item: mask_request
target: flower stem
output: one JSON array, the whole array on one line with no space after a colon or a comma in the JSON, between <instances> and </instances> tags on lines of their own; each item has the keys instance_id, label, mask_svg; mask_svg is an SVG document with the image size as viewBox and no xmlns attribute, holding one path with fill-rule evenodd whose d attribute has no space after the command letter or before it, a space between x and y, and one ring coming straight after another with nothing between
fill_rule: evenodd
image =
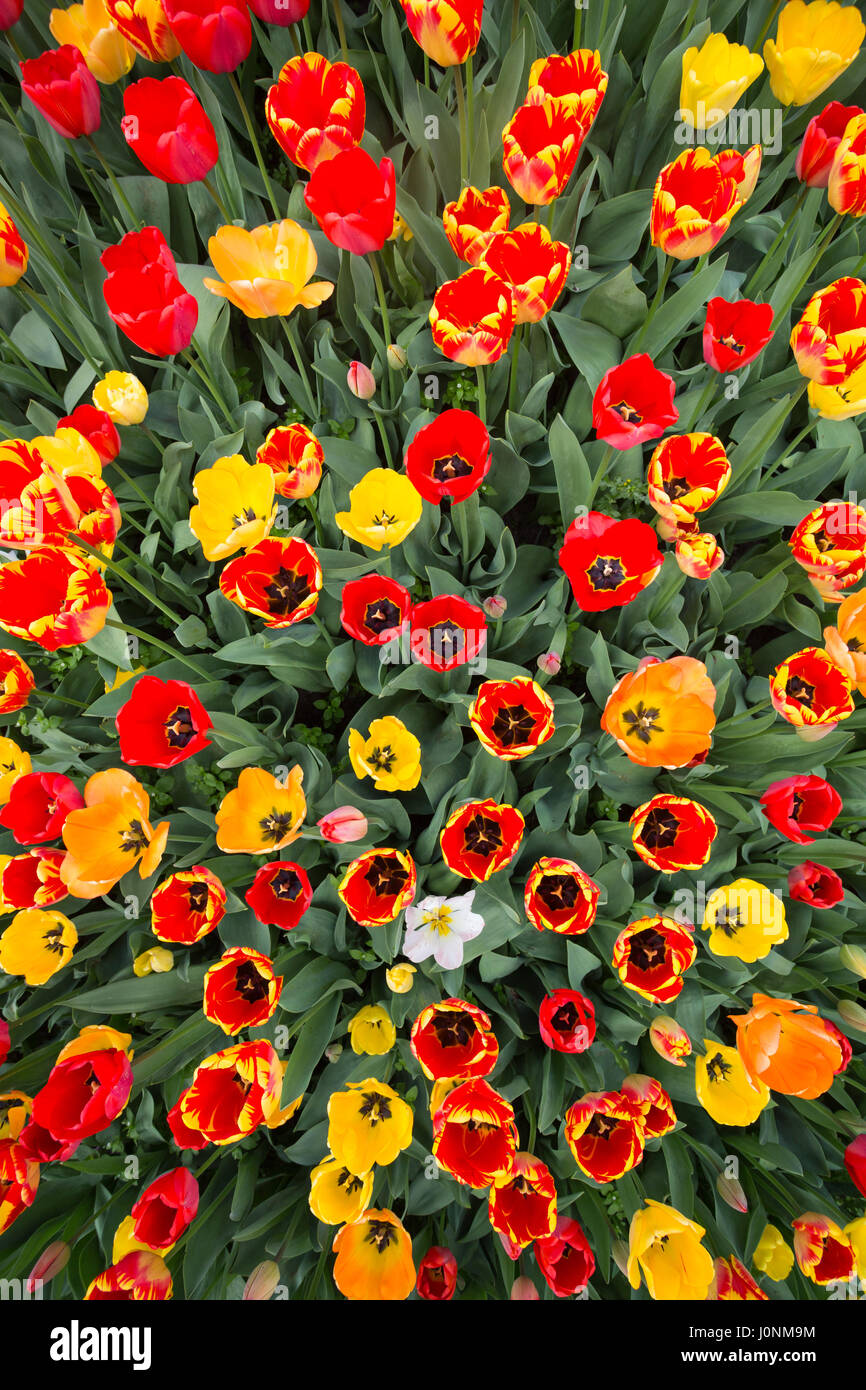
<instances>
[{"instance_id":1,"label":"flower stem","mask_svg":"<svg viewBox=\"0 0 866 1390\"><path fill-rule=\"evenodd\" d=\"M760 262L744 287L742 297L747 298L756 291L761 279L765 267L784 238L799 212L808 190L808 186L804 185L798 194L791 212Z\"/></svg>"},{"instance_id":2,"label":"flower stem","mask_svg":"<svg viewBox=\"0 0 866 1390\"><path fill-rule=\"evenodd\" d=\"M177 660L188 667L204 682L212 684L215 678L212 672L201 666L181 651L168 645L144 630L110 619L106 619L105 626L126 633L165 653L170 659Z\"/></svg>"},{"instance_id":3,"label":"flower stem","mask_svg":"<svg viewBox=\"0 0 866 1390\"><path fill-rule=\"evenodd\" d=\"M635 353L639 345L643 340L664 297L665 290L674 265L674 258L667 256L657 289L646 318L637 333L629 349L631 356Z\"/></svg>"},{"instance_id":4,"label":"flower stem","mask_svg":"<svg viewBox=\"0 0 866 1390\"><path fill-rule=\"evenodd\" d=\"M591 507L599 488L607 473L615 455L616 451L613 445L608 444L598 469L593 479L588 498L588 505Z\"/></svg>"},{"instance_id":5,"label":"flower stem","mask_svg":"<svg viewBox=\"0 0 866 1390\"><path fill-rule=\"evenodd\" d=\"M143 225L142 221L136 214L109 165L91 136L86 134L85 139L98 160L109 180L119 206L126 214L134 230L140 230Z\"/></svg>"},{"instance_id":6,"label":"flower stem","mask_svg":"<svg viewBox=\"0 0 866 1390\"><path fill-rule=\"evenodd\" d=\"M324 540L318 513L318 507L313 496L303 499L313 521L316 540L317 545L322 545Z\"/></svg>"},{"instance_id":7,"label":"flower stem","mask_svg":"<svg viewBox=\"0 0 866 1390\"><path fill-rule=\"evenodd\" d=\"M518 375L518 367L523 331L523 324L517 324L515 331L509 383L508 400L508 409L514 412L516 404Z\"/></svg>"},{"instance_id":8,"label":"flower stem","mask_svg":"<svg viewBox=\"0 0 866 1390\"><path fill-rule=\"evenodd\" d=\"M311 419L316 420L318 412L317 403L300 349L294 329L287 318L281 316L281 322L299 374L302 380L307 396L307 412Z\"/></svg>"},{"instance_id":9,"label":"flower stem","mask_svg":"<svg viewBox=\"0 0 866 1390\"><path fill-rule=\"evenodd\" d=\"M482 366L476 366L476 377L478 389L479 412L479 416L483 424L487 424L487 404L486 385Z\"/></svg>"},{"instance_id":10,"label":"flower stem","mask_svg":"<svg viewBox=\"0 0 866 1390\"><path fill-rule=\"evenodd\" d=\"M461 188L468 183L468 140L466 106L462 71L459 65L453 67L458 114L460 149L460 168Z\"/></svg>"},{"instance_id":11,"label":"flower stem","mask_svg":"<svg viewBox=\"0 0 866 1390\"><path fill-rule=\"evenodd\" d=\"M236 428L232 413L206 367L201 349L193 337L191 346L195 347L199 361L188 348L183 350L180 355L184 358L206 385L215 402L223 412L226 421L232 431Z\"/></svg>"},{"instance_id":12,"label":"flower stem","mask_svg":"<svg viewBox=\"0 0 866 1390\"><path fill-rule=\"evenodd\" d=\"M228 75L234 92L247 132L275 219L281 220L281 216L266 167L253 122L235 73L231 71Z\"/></svg>"},{"instance_id":13,"label":"flower stem","mask_svg":"<svg viewBox=\"0 0 866 1390\"><path fill-rule=\"evenodd\" d=\"M573 36L573 49L576 50L580 49L582 25L582 10L581 6L576 4L575 9ZM515 9L519 9L516 3ZM515 36L513 26L513 37Z\"/></svg>"},{"instance_id":14,"label":"flower stem","mask_svg":"<svg viewBox=\"0 0 866 1390\"><path fill-rule=\"evenodd\" d=\"M214 185L207 176L202 181L205 188L217 206L226 224L231 224L232 220L219 194Z\"/></svg>"},{"instance_id":15,"label":"flower stem","mask_svg":"<svg viewBox=\"0 0 866 1390\"><path fill-rule=\"evenodd\" d=\"M348 48L344 20L342 12L341 0L332 0L332 4L341 50L343 62L348 62Z\"/></svg>"},{"instance_id":16,"label":"flower stem","mask_svg":"<svg viewBox=\"0 0 866 1390\"><path fill-rule=\"evenodd\" d=\"M385 423L381 411L373 411L383 444L383 447L389 468L394 468L393 457Z\"/></svg>"},{"instance_id":17,"label":"flower stem","mask_svg":"<svg viewBox=\"0 0 866 1390\"><path fill-rule=\"evenodd\" d=\"M315 612L311 615L313 621L320 631L325 639L329 649L333 649L335 644L333 639L319 616Z\"/></svg>"},{"instance_id":18,"label":"flower stem","mask_svg":"<svg viewBox=\"0 0 866 1390\"><path fill-rule=\"evenodd\" d=\"M766 21L756 39L753 46L753 51L759 52L763 41L767 34L781 5L782 0L775 0L771 7L770 12Z\"/></svg>"},{"instance_id":19,"label":"flower stem","mask_svg":"<svg viewBox=\"0 0 866 1390\"><path fill-rule=\"evenodd\" d=\"M369 257L369 261L375 284L382 321L383 335L385 350L383 357L383 393L387 403L390 403L390 384L388 373L387 349L391 342L390 322L383 281L377 252L373 251Z\"/></svg>"},{"instance_id":20,"label":"flower stem","mask_svg":"<svg viewBox=\"0 0 866 1390\"><path fill-rule=\"evenodd\" d=\"M173 622L178 626L184 621L183 617L167 606L149 590L135 579L121 566L90 545L79 537L75 537L75 546L80 548L100 565L105 567L109 572L117 574L128 586L143 596Z\"/></svg>"}]
</instances>

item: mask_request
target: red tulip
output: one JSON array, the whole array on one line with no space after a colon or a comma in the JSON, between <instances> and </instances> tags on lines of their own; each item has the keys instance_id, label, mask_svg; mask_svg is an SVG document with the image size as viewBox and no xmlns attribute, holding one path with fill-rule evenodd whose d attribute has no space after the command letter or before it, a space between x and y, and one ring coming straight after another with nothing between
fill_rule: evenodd
<instances>
[{"instance_id":1,"label":"red tulip","mask_svg":"<svg viewBox=\"0 0 866 1390\"><path fill-rule=\"evenodd\" d=\"M672 377L656 369L649 355L641 352L607 371L601 381L593 399L593 424L598 438L618 449L626 449L661 436L666 428L676 423L680 415L674 403L675 385Z\"/></svg>"},{"instance_id":2,"label":"red tulip","mask_svg":"<svg viewBox=\"0 0 866 1390\"><path fill-rule=\"evenodd\" d=\"M816 836L830 827L842 808L842 799L833 787L819 776L801 774L772 783L760 798L761 805L770 823L782 834L796 843L810 844Z\"/></svg>"},{"instance_id":3,"label":"red tulip","mask_svg":"<svg viewBox=\"0 0 866 1390\"><path fill-rule=\"evenodd\" d=\"M185 54L196 67L215 73L231 72L249 55L252 39L251 21L245 0L162 0L164 13L170 27Z\"/></svg>"},{"instance_id":4,"label":"red tulip","mask_svg":"<svg viewBox=\"0 0 866 1390\"><path fill-rule=\"evenodd\" d=\"M24 60L21 64L21 78L23 91L53 128L64 138L73 139L93 133L100 126L100 94L97 82L89 70L82 54L73 45L64 45L55 50L50 50L33 59Z\"/></svg>"},{"instance_id":5,"label":"red tulip","mask_svg":"<svg viewBox=\"0 0 866 1390\"><path fill-rule=\"evenodd\" d=\"M207 735L213 724L195 692L188 683L178 680L164 681L154 675L143 675L136 681L129 697L114 719L120 739L120 754L122 761L128 764L160 768L172 767L209 746L211 742Z\"/></svg>"},{"instance_id":6,"label":"red tulip","mask_svg":"<svg viewBox=\"0 0 866 1390\"><path fill-rule=\"evenodd\" d=\"M353 147L316 166L305 192L305 201L325 235L334 245L358 255L381 249L393 230L396 195L394 164L386 157L378 165L361 147Z\"/></svg>"},{"instance_id":7,"label":"red tulip","mask_svg":"<svg viewBox=\"0 0 866 1390\"><path fill-rule=\"evenodd\" d=\"M75 408L71 415L65 416L58 420L57 429L74 428L85 437L96 451L103 465L112 462L120 450L120 438L114 423L106 412L86 403L82 403Z\"/></svg>"},{"instance_id":8,"label":"red tulip","mask_svg":"<svg viewBox=\"0 0 866 1390\"><path fill-rule=\"evenodd\" d=\"M298 22L307 15L311 0L248 0L249 7L256 16L263 21L285 27Z\"/></svg>"},{"instance_id":9,"label":"red tulip","mask_svg":"<svg viewBox=\"0 0 866 1390\"><path fill-rule=\"evenodd\" d=\"M849 1143L844 1152L844 1163L851 1180L860 1192L866 1197L866 1133L862 1133Z\"/></svg>"},{"instance_id":10,"label":"red tulip","mask_svg":"<svg viewBox=\"0 0 866 1390\"><path fill-rule=\"evenodd\" d=\"M126 88L124 95L125 116L120 124L129 146L151 174L167 183L186 184L204 179L218 160L218 145L213 125L191 87L181 77L172 76L162 79L146 77Z\"/></svg>"},{"instance_id":11,"label":"red tulip","mask_svg":"<svg viewBox=\"0 0 866 1390\"><path fill-rule=\"evenodd\" d=\"M194 297L185 290L177 276L176 264L162 233L157 227L148 226L137 232L127 233L118 244L108 247L100 259L107 273L103 291L110 316L132 342L144 351L158 357L171 356L189 347L198 319L198 306Z\"/></svg>"},{"instance_id":12,"label":"red tulip","mask_svg":"<svg viewBox=\"0 0 866 1390\"><path fill-rule=\"evenodd\" d=\"M0 31L4 31L10 29L20 18L23 11L23 0L0 0Z\"/></svg>"},{"instance_id":13,"label":"red tulip","mask_svg":"<svg viewBox=\"0 0 866 1390\"><path fill-rule=\"evenodd\" d=\"M448 1248L434 1246L427 1250L419 1265L416 1286L420 1298L431 1301L447 1301L452 1298L456 1287L458 1268L456 1258Z\"/></svg>"},{"instance_id":14,"label":"red tulip","mask_svg":"<svg viewBox=\"0 0 866 1390\"><path fill-rule=\"evenodd\" d=\"M702 342L704 361L716 371L726 373L739 370L755 359L772 338L773 307L769 304L759 304L747 299L728 301L716 296L708 302Z\"/></svg>"},{"instance_id":15,"label":"red tulip","mask_svg":"<svg viewBox=\"0 0 866 1390\"><path fill-rule=\"evenodd\" d=\"M820 114L809 122L796 157L795 169L797 178L812 188L827 188L834 157L849 121L863 113L860 107L843 105L837 101L831 101Z\"/></svg>"},{"instance_id":16,"label":"red tulip","mask_svg":"<svg viewBox=\"0 0 866 1390\"><path fill-rule=\"evenodd\" d=\"M838 874L830 868L810 861L806 861L792 868L788 875L788 890L791 897L819 909L829 909L842 900L844 896L844 886Z\"/></svg>"}]
</instances>

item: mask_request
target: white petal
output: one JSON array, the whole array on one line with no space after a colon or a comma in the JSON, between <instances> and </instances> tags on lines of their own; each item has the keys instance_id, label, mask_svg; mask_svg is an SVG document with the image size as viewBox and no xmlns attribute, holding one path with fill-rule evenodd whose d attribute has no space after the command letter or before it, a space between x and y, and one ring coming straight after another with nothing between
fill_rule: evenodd
<instances>
[{"instance_id":1,"label":"white petal","mask_svg":"<svg viewBox=\"0 0 866 1390\"><path fill-rule=\"evenodd\" d=\"M432 933L423 929L416 931L407 929L403 944L403 954L414 963L419 963L434 954L434 948L435 944Z\"/></svg>"},{"instance_id":2,"label":"white petal","mask_svg":"<svg viewBox=\"0 0 866 1390\"><path fill-rule=\"evenodd\" d=\"M464 948L462 938L454 932L444 937L440 936L434 947L433 954L436 961L442 969L449 970L457 968L462 964Z\"/></svg>"}]
</instances>

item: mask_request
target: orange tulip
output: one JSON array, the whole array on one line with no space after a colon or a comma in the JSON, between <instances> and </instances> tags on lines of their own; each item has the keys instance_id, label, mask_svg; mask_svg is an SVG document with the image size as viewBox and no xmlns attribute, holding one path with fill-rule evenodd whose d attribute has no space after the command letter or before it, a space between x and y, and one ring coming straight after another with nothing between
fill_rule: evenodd
<instances>
[{"instance_id":1,"label":"orange tulip","mask_svg":"<svg viewBox=\"0 0 866 1390\"><path fill-rule=\"evenodd\" d=\"M703 663L690 657L679 656L663 662L650 658L643 659L634 673L627 674L618 682L607 701L601 722L602 728L613 736L632 762L645 766L683 767L709 750L715 721L714 704L716 692Z\"/></svg>"},{"instance_id":2,"label":"orange tulip","mask_svg":"<svg viewBox=\"0 0 866 1390\"><path fill-rule=\"evenodd\" d=\"M730 1016L737 1028L737 1048L749 1073L772 1090L806 1099L813 1099L825 1093L831 1086L843 1059L841 1045L817 1014L817 1008L794 1000L773 998L756 992L752 997L752 1008L745 1014Z\"/></svg>"},{"instance_id":3,"label":"orange tulip","mask_svg":"<svg viewBox=\"0 0 866 1390\"><path fill-rule=\"evenodd\" d=\"M401 1222L392 1211L372 1209L366 1211L355 1221L343 1226L336 1236L332 1247L337 1256L333 1273L337 1287L349 1301L400 1301L408 1298L415 1286L416 1272L412 1257L412 1242Z\"/></svg>"},{"instance_id":4,"label":"orange tulip","mask_svg":"<svg viewBox=\"0 0 866 1390\"><path fill-rule=\"evenodd\" d=\"M70 812L63 824L62 836L67 852L61 865L60 876L73 897L88 898L103 896L126 874L137 866L140 877L144 880L156 871L164 851L170 827L166 820L153 828L149 821L149 795L143 786L125 769L109 769L93 774L84 787L85 806Z\"/></svg>"}]
</instances>

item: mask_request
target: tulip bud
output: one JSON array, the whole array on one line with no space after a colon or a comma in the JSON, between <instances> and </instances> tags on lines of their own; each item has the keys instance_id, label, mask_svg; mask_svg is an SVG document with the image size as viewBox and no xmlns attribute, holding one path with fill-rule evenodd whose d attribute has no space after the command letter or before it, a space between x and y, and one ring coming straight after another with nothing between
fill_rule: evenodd
<instances>
[{"instance_id":1,"label":"tulip bud","mask_svg":"<svg viewBox=\"0 0 866 1390\"><path fill-rule=\"evenodd\" d=\"M696 532L692 535L680 535L676 541L675 556L677 565L685 576L706 581L724 562L724 553L719 546L715 537L709 533Z\"/></svg>"},{"instance_id":2,"label":"tulip bud","mask_svg":"<svg viewBox=\"0 0 866 1390\"><path fill-rule=\"evenodd\" d=\"M743 1213L748 1212L748 1202L743 1187L737 1179L729 1178L720 1172L716 1182L717 1191L724 1201L733 1209Z\"/></svg>"},{"instance_id":3,"label":"tulip bud","mask_svg":"<svg viewBox=\"0 0 866 1390\"><path fill-rule=\"evenodd\" d=\"M337 808L320 819L317 824L323 838L333 843L346 843L361 840L366 836L368 829L368 821L360 811L350 805Z\"/></svg>"},{"instance_id":4,"label":"tulip bud","mask_svg":"<svg viewBox=\"0 0 866 1390\"><path fill-rule=\"evenodd\" d=\"M50 1243L36 1262L28 1277L26 1284L26 1292L31 1295L35 1289L48 1283L64 1270L69 1261L71 1253L71 1248L65 1241L57 1240Z\"/></svg>"},{"instance_id":5,"label":"tulip bud","mask_svg":"<svg viewBox=\"0 0 866 1390\"><path fill-rule=\"evenodd\" d=\"M243 1301L269 1301L272 1297L279 1282L280 1272L278 1265L272 1261L264 1261L257 1266L246 1281L243 1294Z\"/></svg>"},{"instance_id":6,"label":"tulip bud","mask_svg":"<svg viewBox=\"0 0 866 1390\"><path fill-rule=\"evenodd\" d=\"M347 376L348 386L353 395L362 400L370 400L376 392L376 382L371 369L359 361L352 361Z\"/></svg>"},{"instance_id":7,"label":"tulip bud","mask_svg":"<svg viewBox=\"0 0 866 1390\"><path fill-rule=\"evenodd\" d=\"M840 951L840 959L844 968L866 980L866 952L860 947L845 944Z\"/></svg>"},{"instance_id":8,"label":"tulip bud","mask_svg":"<svg viewBox=\"0 0 866 1390\"><path fill-rule=\"evenodd\" d=\"M542 673L553 676L557 675L561 668L561 656L555 652L548 652L538 656L537 663L538 668Z\"/></svg>"},{"instance_id":9,"label":"tulip bud","mask_svg":"<svg viewBox=\"0 0 866 1390\"><path fill-rule=\"evenodd\" d=\"M97 409L104 410L114 424L131 425L140 423L145 419L148 408L148 394L142 383L133 374L116 371L111 371L95 386L92 395L92 400Z\"/></svg>"},{"instance_id":10,"label":"tulip bud","mask_svg":"<svg viewBox=\"0 0 866 1390\"><path fill-rule=\"evenodd\" d=\"M133 962L133 971L135 976L140 978L153 973L165 973L173 969L174 959L171 951L163 947L154 947L147 950L135 958Z\"/></svg>"},{"instance_id":11,"label":"tulip bud","mask_svg":"<svg viewBox=\"0 0 866 1390\"><path fill-rule=\"evenodd\" d=\"M510 1298L511 1301L539 1301L540 1296L533 1282L526 1276L520 1276L515 1281L511 1289Z\"/></svg>"},{"instance_id":12,"label":"tulip bud","mask_svg":"<svg viewBox=\"0 0 866 1390\"><path fill-rule=\"evenodd\" d=\"M386 982L392 993L401 994L410 992L414 982L413 977L417 973L415 965L400 963L386 970Z\"/></svg>"},{"instance_id":13,"label":"tulip bud","mask_svg":"<svg viewBox=\"0 0 866 1390\"><path fill-rule=\"evenodd\" d=\"M386 354L389 367L395 370L401 370L406 367L408 360L407 354L404 348L398 344L390 344L387 348Z\"/></svg>"},{"instance_id":14,"label":"tulip bud","mask_svg":"<svg viewBox=\"0 0 866 1390\"><path fill-rule=\"evenodd\" d=\"M628 1273L627 1269L629 1252L627 1243L618 1239L612 1242L611 1247L611 1253L616 1264L622 1274L628 1277Z\"/></svg>"},{"instance_id":15,"label":"tulip bud","mask_svg":"<svg viewBox=\"0 0 866 1390\"><path fill-rule=\"evenodd\" d=\"M844 1000L838 1003L839 1015L848 1026L860 1032L866 1032L866 1010L852 1001Z\"/></svg>"},{"instance_id":16,"label":"tulip bud","mask_svg":"<svg viewBox=\"0 0 866 1390\"><path fill-rule=\"evenodd\" d=\"M343 1048L341 1044L337 1043L333 1043L326 1047L325 1052L326 1059L330 1063L336 1063L340 1058L343 1052Z\"/></svg>"},{"instance_id":17,"label":"tulip bud","mask_svg":"<svg viewBox=\"0 0 866 1390\"><path fill-rule=\"evenodd\" d=\"M481 606L486 615L491 618L497 620L503 617L507 609L507 600L501 595L494 595L483 600Z\"/></svg>"},{"instance_id":18,"label":"tulip bud","mask_svg":"<svg viewBox=\"0 0 866 1390\"><path fill-rule=\"evenodd\" d=\"M685 1066L685 1058L691 1054L691 1043L685 1030L671 1016L661 1015L654 1020L650 1027L649 1034L650 1042L657 1054L672 1065Z\"/></svg>"}]
</instances>

